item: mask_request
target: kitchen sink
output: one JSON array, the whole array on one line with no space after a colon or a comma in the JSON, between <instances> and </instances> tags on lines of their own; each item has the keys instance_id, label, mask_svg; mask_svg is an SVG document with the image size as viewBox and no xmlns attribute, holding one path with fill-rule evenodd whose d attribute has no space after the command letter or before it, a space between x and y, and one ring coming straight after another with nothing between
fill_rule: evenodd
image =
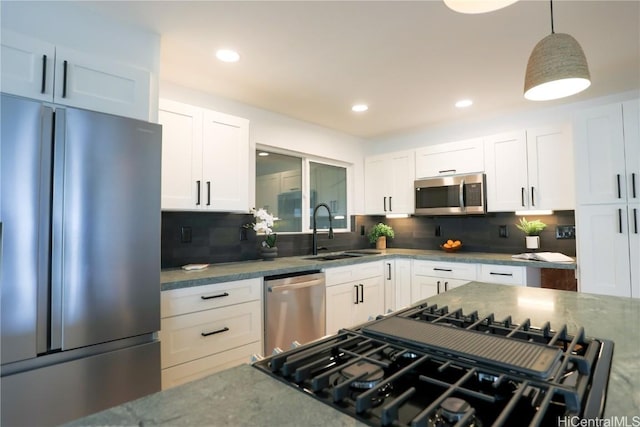
<instances>
[{"instance_id":1,"label":"kitchen sink","mask_svg":"<svg viewBox=\"0 0 640 427\"><path fill-rule=\"evenodd\" d=\"M345 259L352 258L362 257L368 255L373 255L380 254L380 251L370 250L365 249L363 250L357 250L347 251L336 253L330 253L321 255L317 255L309 257L303 259L310 260L325 261Z\"/></svg>"}]
</instances>

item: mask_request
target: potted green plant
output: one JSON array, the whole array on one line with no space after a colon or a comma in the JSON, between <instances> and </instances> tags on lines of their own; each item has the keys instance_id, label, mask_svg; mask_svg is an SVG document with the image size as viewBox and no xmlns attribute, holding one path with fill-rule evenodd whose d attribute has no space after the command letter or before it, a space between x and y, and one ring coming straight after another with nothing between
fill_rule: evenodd
<instances>
[{"instance_id":1,"label":"potted green plant","mask_svg":"<svg viewBox=\"0 0 640 427\"><path fill-rule=\"evenodd\" d=\"M542 230L546 227L545 223L538 219L532 221L528 221L524 216L517 224L516 222L516 227L525 233L526 248L531 249L535 249L539 248L539 235Z\"/></svg>"},{"instance_id":2,"label":"potted green plant","mask_svg":"<svg viewBox=\"0 0 640 427\"><path fill-rule=\"evenodd\" d=\"M372 243L376 243L376 249L386 249L386 238L394 238L394 233L393 228L383 223L379 223L374 226L368 234L369 240Z\"/></svg>"}]
</instances>

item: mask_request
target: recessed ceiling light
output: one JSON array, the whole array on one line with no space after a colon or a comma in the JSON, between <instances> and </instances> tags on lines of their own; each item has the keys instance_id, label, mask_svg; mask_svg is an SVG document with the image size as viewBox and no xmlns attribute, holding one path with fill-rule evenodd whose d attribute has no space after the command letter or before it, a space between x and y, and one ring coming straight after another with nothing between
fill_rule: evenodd
<instances>
[{"instance_id":1,"label":"recessed ceiling light","mask_svg":"<svg viewBox=\"0 0 640 427\"><path fill-rule=\"evenodd\" d=\"M468 99L464 99L464 100L457 101L455 104L455 106L459 108L463 108L471 106L473 103L473 101Z\"/></svg>"},{"instance_id":2,"label":"recessed ceiling light","mask_svg":"<svg viewBox=\"0 0 640 427\"><path fill-rule=\"evenodd\" d=\"M363 112L368 110L368 106L365 104L357 104L352 106L352 111L357 112Z\"/></svg>"},{"instance_id":3,"label":"recessed ceiling light","mask_svg":"<svg viewBox=\"0 0 640 427\"><path fill-rule=\"evenodd\" d=\"M216 52L216 57L220 60L224 62L237 62L240 58L239 54L235 51L228 49L221 49L217 51Z\"/></svg>"}]
</instances>

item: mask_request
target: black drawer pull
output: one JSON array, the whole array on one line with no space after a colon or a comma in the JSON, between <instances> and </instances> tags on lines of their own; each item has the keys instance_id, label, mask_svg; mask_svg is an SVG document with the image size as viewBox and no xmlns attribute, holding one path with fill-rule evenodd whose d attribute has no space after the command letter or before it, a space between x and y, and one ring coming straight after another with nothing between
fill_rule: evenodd
<instances>
[{"instance_id":1,"label":"black drawer pull","mask_svg":"<svg viewBox=\"0 0 640 427\"><path fill-rule=\"evenodd\" d=\"M207 181L207 206L210 206L211 204L211 182L209 181Z\"/></svg>"},{"instance_id":2,"label":"black drawer pull","mask_svg":"<svg viewBox=\"0 0 640 427\"><path fill-rule=\"evenodd\" d=\"M632 198L636 198L637 197L636 192L636 174L634 173L631 174L632 192Z\"/></svg>"},{"instance_id":3,"label":"black drawer pull","mask_svg":"<svg viewBox=\"0 0 640 427\"><path fill-rule=\"evenodd\" d=\"M200 187L201 183L201 181L199 180L196 181L197 185L197 198L196 205L200 205L201 191Z\"/></svg>"},{"instance_id":4,"label":"black drawer pull","mask_svg":"<svg viewBox=\"0 0 640 427\"><path fill-rule=\"evenodd\" d=\"M622 198L621 189L621 178L620 174L618 174L616 175L617 179L617 186L618 198Z\"/></svg>"},{"instance_id":5,"label":"black drawer pull","mask_svg":"<svg viewBox=\"0 0 640 427\"><path fill-rule=\"evenodd\" d=\"M203 300L206 300L218 298L229 296L230 295L226 292L225 292L222 294L213 295L207 296L201 296L202 301Z\"/></svg>"},{"instance_id":6,"label":"black drawer pull","mask_svg":"<svg viewBox=\"0 0 640 427\"><path fill-rule=\"evenodd\" d=\"M392 212L392 196L389 196L389 211Z\"/></svg>"},{"instance_id":7,"label":"black drawer pull","mask_svg":"<svg viewBox=\"0 0 640 427\"><path fill-rule=\"evenodd\" d=\"M531 205L532 207L535 206L534 189L533 185L531 188Z\"/></svg>"},{"instance_id":8,"label":"black drawer pull","mask_svg":"<svg viewBox=\"0 0 640 427\"><path fill-rule=\"evenodd\" d=\"M221 329L209 332L203 332L202 331L201 336L205 337L216 334L222 333L230 330L228 329L230 328L226 327L221 328Z\"/></svg>"},{"instance_id":9,"label":"black drawer pull","mask_svg":"<svg viewBox=\"0 0 640 427\"><path fill-rule=\"evenodd\" d=\"M456 169L451 169L447 170L441 170L437 172L440 173L440 174L450 172L455 173L456 171Z\"/></svg>"},{"instance_id":10,"label":"black drawer pull","mask_svg":"<svg viewBox=\"0 0 640 427\"><path fill-rule=\"evenodd\" d=\"M638 234L638 229L637 212L637 208L634 208L633 211L633 218L634 230L634 234Z\"/></svg>"},{"instance_id":11,"label":"black drawer pull","mask_svg":"<svg viewBox=\"0 0 640 427\"><path fill-rule=\"evenodd\" d=\"M363 284L359 284L360 290L360 303L364 303L364 293Z\"/></svg>"},{"instance_id":12,"label":"black drawer pull","mask_svg":"<svg viewBox=\"0 0 640 427\"><path fill-rule=\"evenodd\" d=\"M623 233L622 216L622 209L618 209L618 217L619 233L621 234Z\"/></svg>"},{"instance_id":13,"label":"black drawer pull","mask_svg":"<svg viewBox=\"0 0 640 427\"><path fill-rule=\"evenodd\" d=\"M391 264L389 263L387 263L388 269L388 275L387 280L391 280L392 278L392 273Z\"/></svg>"},{"instance_id":14,"label":"black drawer pull","mask_svg":"<svg viewBox=\"0 0 640 427\"><path fill-rule=\"evenodd\" d=\"M444 284L445 292L448 291L448 282L445 281Z\"/></svg>"},{"instance_id":15,"label":"black drawer pull","mask_svg":"<svg viewBox=\"0 0 640 427\"><path fill-rule=\"evenodd\" d=\"M360 300L359 294L359 290L358 285L353 285L356 290L356 297L354 305L355 304L359 304L359 298Z\"/></svg>"},{"instance_id":16,"label":"black drawer pull","mask_svg":"<svg viewBox=\"0 0 640 427\"><path fill-rule=\"evenodd\" d=\"M521 187L521 203L522 207L525 207L525 188L523 187Z\"/></svg>"},{"instance_id":17,"label":"black drawer pull","mask_svg":"<svg viewBox=\"0 0 640 427\"><path fill-rule=\"evenodd\" d=\"M387 196L383 197L383 211L386 212L387 210L386 203L387 197L385 197Z\"/></svg>"},{"instance_id":18,"label":"black drawer pull","mask_svg":"<svg viewBox=\"0 0 640 427\"><path fill-rule=\"evenodd\" d=\"M437 294L440 294L440 281L437 281Z\"/></svg>"},{"instance_id":19,"label":"black drawer pull","mask_svg":"<svg viewBox=\"0 0 640 427\"><path fill-rule=\"evenodd\" d=\"M494 272L490 272L490 275L508 276L513 276L513 273L502 273Z\"/></svg>"},{"instance_id":20,"label":"black drawer pull","mask_svg":"<svg viewBox=\"0 0 640 427\"><path fill-rule=\"evenodd\" d=\"M41 93L44 94L45 93L46 85L46 77L47 59L47 55L43 55L42 60L42 74L41 89Z\"/></svg>"},{"instance_id":21,"label":"black drawer pull","mask_svg":"<svg viewBox=\"0 0 640 427\"><path fill-rule=\"evenodd\" d=\"M439 268L435 267L432 269L435 271L453 272L452 271L452 269Z\"/></svg>"}]
</instances>

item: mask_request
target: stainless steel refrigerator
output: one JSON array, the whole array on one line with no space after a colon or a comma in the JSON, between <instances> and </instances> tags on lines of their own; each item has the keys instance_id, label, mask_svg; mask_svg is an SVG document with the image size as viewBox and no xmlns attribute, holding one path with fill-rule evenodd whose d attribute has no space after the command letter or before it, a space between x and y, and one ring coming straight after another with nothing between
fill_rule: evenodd
<instances>
[{"instance_id":1,"label":"stainless steel refrigerator","mask_svg":"<svg viewBox=\"0 0 640 427\"><path fill-rule=\"evenodd\" d=\"M156 336L160 326L160 231L161 129L160 125L99 113L43 103L1 94L0 193L1 367L0 390L2 426L26 425L38 426L59 424L156 391L160 390L160 346Z\"/></svg>"}]
</instances>

